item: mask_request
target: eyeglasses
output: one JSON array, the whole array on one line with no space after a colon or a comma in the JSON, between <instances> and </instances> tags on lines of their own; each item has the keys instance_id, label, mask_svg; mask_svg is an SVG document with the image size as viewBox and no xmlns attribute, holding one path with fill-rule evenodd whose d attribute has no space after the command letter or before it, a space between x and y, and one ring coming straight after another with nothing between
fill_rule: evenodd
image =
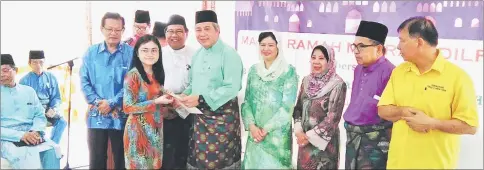
<instances>
[{"instance_id":1,"label":"eyeglasses","mask_svg":"<svg viewBox=\"0 0 484 170\"><path fill-rule=\"evenodd\" d=\"M353 44L355 43L351 44L351 47L357 55L359 53L363 50L368 47L376 46L380 44L374 44L366 45L361 43L357 44Z\"/></svg>"},{"instance_id":2,"label":"eyeglasses","mask_svg":"<svg viewBox=\"0 0 484 170\"><path fill-rule=\"evenodd\" d=\"M175 34L179 36L183 35L185 32L181 29L174 30L170 29L171 30L167 30L166 33L169 37L169 35L174 35Z\"/></svg>"},{"instance_id":3,"label":"eyeglasses","mask_svg":"<svg viewBox=\"0 0 484 170\"><path fill-rule=\"evenodd\" d=\"M11 71L15 70L15 68L10 67L6 67L1 69L1 73L6 74L4 73L9 73Z\"/></svg>"},{"instance_id":4,"label":"eyeglasses","mask_svg":"<svg viewBox=\"0 0 484 170\"><path fill-rule=\"evenodd\" d=\"M146 49L141 49L140 51L145 54L148 54L150 51L152 54L156 54L159 53L159 49L150 49L152 50Z\"/></svg>"},{"instance_id":5,"label":"eyeglasses","mask_svg":"<svg viewBox=\"0 0 484 170\"><path fill-rule=\"evenodd\" d=\"M148 27L142 27L134 26L137 31L146 31Z\"/></svg>"},{"instance_id":6,"label":"eyeglasses","mask_svg":"<svg viewBox=\"0 0 484 170\"><path fill-rule=\"evenodd\" d=\"M114 33L118 34L122 32L123 30L124 32L124 28L119 30L110 28L109 29L104 27L102 28L104 29L110 33L114 32Z\"/></svg>"},{"instance_id":7,"label":"eyeglasses","mask_svg":"<svg viewBox=\"0 0 484 170\"><path fill-rule=\"evenodd\" d=\"M31 64L35 64L33 65L38 64L44 64L44 61L42 60L38 60L40 61L31 61Z\"/></svg>"}]
</instances>

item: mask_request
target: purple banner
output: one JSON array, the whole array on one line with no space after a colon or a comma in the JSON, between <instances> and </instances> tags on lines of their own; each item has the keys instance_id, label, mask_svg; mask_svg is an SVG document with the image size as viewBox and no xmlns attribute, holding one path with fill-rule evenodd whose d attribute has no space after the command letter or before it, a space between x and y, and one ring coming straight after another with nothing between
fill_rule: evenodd
<instances>
[{"instance_id":1,"label":"purple banner","mask_svg":"<svg viewBox=\"0 0 484 170\"><path fill-rule=\"evenodd\" d=\"M356 31L360 20L366 20L379 22L385 24L389 29L389 36L397 37L397 28L404 20L413 16L425 16L435 23L439 32L439 38L444 39L458 39L479 40L483 40L483 26L482 22L483 16L483 1L321 1L237 1L235 14L236 32L236 41L239 30L264 30L271 29L282 32L316 33L327 34L337 34L341 35L348 34L353 35Z\"/></svg>"}]
</instances>

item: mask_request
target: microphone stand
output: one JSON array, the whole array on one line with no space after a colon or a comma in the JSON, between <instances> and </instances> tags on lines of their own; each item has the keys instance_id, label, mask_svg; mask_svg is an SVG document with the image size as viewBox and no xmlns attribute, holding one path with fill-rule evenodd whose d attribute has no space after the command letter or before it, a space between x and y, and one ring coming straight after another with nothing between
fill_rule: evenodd
<instances>
[{"instance_id":1,"label":"microphone stand","mask_svg":"<svg viewBox=\"0 0 484 170\"><path fill-rule=\"evenodd\" d=\"M66 166L62 169L67 170L71 170L69 163L69 159L70 141L70 134L71 116L71 108L72 84L72 72L74 64L74 60L78 59L79 58L75 58L68 61L55 65L49 67L46 69L51 69L56 67L67 63L69 67L69 87L68 106L68 110L67 135L67 154Z\"/></svg>"},{"instance_id":2,"label":"microphone stand","mask_svg":"<svg viewBox=\"0 0 484 170\"><path fill-rule=\"evenodd\" d=\"M69 163L69 159L70 141L70 134L71 116L71 107L72 97L71 99L72 93L72 72L74 64L73 60L76 60L74 59L69 61L68 60L69 72L69 88L68 113L68 123L67 140L68 140L67 147L67 151L66 166L62 169L67 170L71 170Z\"/></svg>"}]
</instances>

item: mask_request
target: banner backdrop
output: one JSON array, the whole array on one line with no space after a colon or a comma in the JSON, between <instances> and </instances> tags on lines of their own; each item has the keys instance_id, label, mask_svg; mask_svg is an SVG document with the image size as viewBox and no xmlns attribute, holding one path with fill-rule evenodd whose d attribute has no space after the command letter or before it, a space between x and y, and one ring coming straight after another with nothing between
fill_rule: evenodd
<instances>
[{"instance_id":1,"label":"banner backdrop","mask_svg":"<svg viewBox=\"0 0 484 170\"><path fill-rule=\"evenodd\" d=\"M289 63L295 66L301 81L302 77L309 74L309 64L310 54L314 46L321 44L326 44L335 48L337 64L337 73L346 81L350 92L356 63L350 44L354 42L354 35L361 20L377 21L386 25L389 29L389 34L385 45L387 49L387 58L397 66L404 61L397 50L398 38L397 28L404 20L413 16L425 16L434 22L439 32L439 47L446 59L456 64L465 70L473 78L479 108L480 124L482 124L483 50L483 25L481 21L483 17L483 1L333 1L326 1L320 2L308 1L236 1L235 20L236 46L244 64L244 74L243 89L240 94L242 98L244 94L247 71L251 66L259 61L259 55L257 37L262 30L271 30L279 32L282 39L284 55ZM478 134L471 136L466 135L462 136L462 146L458 168L482 169L483 149L482 128L478 129ZM344 168L344 159L346 136L345 131L342 125L343 119L340 124L341 134L341 155L340 168ZM349 102L351 93L347 93L346 106ZM294 147L294 159L297 154L297 147Z\"/></svg>"}]
</instances>

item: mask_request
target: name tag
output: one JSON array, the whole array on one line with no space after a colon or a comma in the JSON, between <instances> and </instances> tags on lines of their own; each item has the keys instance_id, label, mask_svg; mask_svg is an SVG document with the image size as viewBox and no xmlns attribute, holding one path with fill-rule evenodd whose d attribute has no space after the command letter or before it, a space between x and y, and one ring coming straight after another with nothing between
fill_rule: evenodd
<instances>
[{"instance_id":1,"label":"name tag","mask_svg":"<svg viewBox=\"0 0 484 170\"><path fill-rule=\"evenodd\" d=\"M380 96L374 95L373 98L379 101L380 100Z\"/></svg>"}]
</instances>

